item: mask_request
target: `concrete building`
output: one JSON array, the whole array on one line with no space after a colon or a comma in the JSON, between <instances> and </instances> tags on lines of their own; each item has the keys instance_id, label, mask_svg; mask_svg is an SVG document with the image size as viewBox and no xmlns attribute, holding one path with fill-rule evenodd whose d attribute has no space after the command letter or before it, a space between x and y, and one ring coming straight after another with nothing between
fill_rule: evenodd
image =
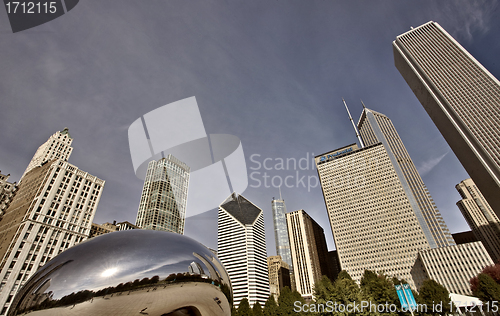
<instances>
[{"instance_id":1,"label":"concrete building","mask_svg":"<svg viewBox=\"0 0 500 316\"><path fill-rule=\"evenodd\" d=\"M272 294L277 301L279 296L282 289L286 286L291 289L290 270L288 264L279 256L271 256L267 258L269 278L270 294Z\"/></svg>"},{"instance_id":2,"label":"concrete building","mask_svg":"<svg viewBox=\"0 0 500 316\"><path fill-rule=\"evenodd\" d=\"M485 248L494 262L498 262L500 259L500 221L482 194L471 179L466 179L455 186L462 198L457 204L458 207L478 240L482 242Z\"/></svg>"},{"instance_id":3,"label":"concrete building","mask_svg":"<svg viewBox=\"0 0 500 316\"><path fill-rule=\"evenodd\" d=\"M428 22L397 37L393 44L395 65L431 118L457 157L499 218L500 215L500 82L442 28L436 22Z\"/></svg>"},{"instance_id":4,"label":"concrete building","mask_svg":"<svg viewBox=\"0 0 500 316\"><path fill-rule=\"evenodd\" d=\"M120 222L115 225L118 227L118 231L128 230L135 229L141 229L141 228L127 221L123 221L125 222Z\"/></svg>"},{"instance_id":5,"label":"concrete building","mask_svg":"<svg viewBox=\"0 0 500 316\"><path fill-rule=\"evenodd\" d=\"M472 293L470 289L469 280L473 277L477 276L487 265L494 265L486 250L481 242L474 242L472 243L462 244L453 246L422 250L419 254L419 259L417 265L422 265L425 273L425 278L433 279L445 287L449 292L464 295L471 295ZM424 279L416 279L417 287L420 286Z\"/></svg>"},{"instance_id":6,"label":"concrete building","mask_svg":"<svg viewBox=\"0 0 500 316\"><path fill-rule=\"evenodd\" d=\"M90 232L91 226L102 192L105 182L83 171L63 160L52 160L32 169L25 174L14 199L6 211L3 219L0 223L0 315L6 315L12 299L19 289L31 275L52 258L63 251L87 239Z\"/></svg>"},{"instance_id":7,"label":"concrete building","mask_svg":"<svg viewBox=\"0 0 500 316\"><path fill-rule=\"evenodd\" d=\"M233 306L238 307L240 302L243 298L247 298L251 307L258 301L262 307L269 296L269 284L265 236L264 219L262 210L242 196L234 193L219 206L218 217L218 256L221 262L224 266L230 278L233 290Z\"/></svg>"},{"instance_id":8,"label":"concrete building","mask_svg":"<svg viewBox=\"0 0 500 316\"><path fill-rule=\"evenodd\" d=\"M184 235L185 219L189 180L190 167L173 156L169 154L168 156L157 161L152 161L149 163L141 197L139 208L136 221L136 225L144 229L168 231Z\"/></svg>"},{"instance_id":9,"label":"concrete building","mask_svg":"<svg viewBox=\"0 0 500 316\"><path fill-rule=\"evenodd\" d=\"M71 136L67 127L62 130L55 133L43 144L38 148L30 162L28 166L21 177L21 181L28 172L34 168L44 163L51 161L55 159L59 159L63 161L68 161L73 149L71 146L73 140Z\"/></svg>"},{"instance_id":10,"label":"concrete building","mask_svg":"<svg viewBox=\"0 0 500 316\"><path fill-rule=\"evenodd\" d=\"M432 248L454 245L454 241L444 221L431 196L406 149L391 120L385 115L375 111L368 109L363 105L364 108L358 123L358 126L364 145L369 146L381 142L384 146L398 176L403 186L418 219L425 232L429 232L426 237Z\"/></svg>"},{"instance_id":11,"label":"concrete building","mask_svg":"<svg viewBox=\"0 0 500 316\"><path fill-rule=\"evenodd\" d=\"M93 223L91 224L91 228L89 236L89 238L91 238L108 233L114 232L119 230L116 224L116 222L112 223L106 222L108 223L101 224Z\"/></svg>"},{"instance_id":12,"label":"concrete building","mask_svg":"<svg viewBox=\"0 0 500 316\"><path fill-rule=\"evenodd\" d=\"M309 300L313 299L313 294L314 284L321 279L324 274L331 279L333 278L332 273L328 264L328 250L324 233L323 228L318 224L303 210L298 210L286 214L291 253L294 270L295 286L297 291L301 294L304 299Z\"/></svg>"},{"instance_id":13,"label":"concrete building","mask_svg":"<svg viewBox=\"0 0 500 316\"><path fill-rule=\"evenodd\" d=\"M14 197L18 187L16 183L12 183L8 182L8 178L10 177L10 174L6 175L2 175L0 171L0 222L3 216L3 215L10 204Z\"/></svg>"},{"instance_id":14,"label":"concrete building","mask_svg":"<svg viewBox=\"0 0 500 316\"><path fill-rule=\"evenodd\" d=\"M374 271L384 271L390 276L405 278L414 288L412 270L420 250L431 248L434 239L419 208L415 206L416 201L408 187L403 173L396 170L399 166L390 156L386 146L381 142L360 148L352 144L315 157L317 168L341 268L349 273L354 280L359 281L366 269Z\"/></svg>"}]
</instances>

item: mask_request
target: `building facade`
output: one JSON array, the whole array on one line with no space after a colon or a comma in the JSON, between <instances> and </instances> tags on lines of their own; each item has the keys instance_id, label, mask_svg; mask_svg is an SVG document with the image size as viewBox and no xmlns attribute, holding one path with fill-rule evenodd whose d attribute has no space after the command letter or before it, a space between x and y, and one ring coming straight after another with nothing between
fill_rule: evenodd
<instances>
[{"instance_id":1,"label":"building facade","mask_svg":"<svg viewBox=\"0 0 500 316\"><path fill-rule=\"evenodd\" d=\"M419 264L423 265L425 277L436 281L445 287L451 293L463 295L471 295L470 285L469 280L479 274L487 265L494 265L486 250L481 242L474 242L458 245L424 250L419 253ZM417 286L418 288L423 280L418 280Z\"/></svg>"},{"instance_id":2,"label":"building facade","mask_svg":"<svg viewBox=\"0 0 500 316\"><path fill-rule=\"evenodd\" d=\"M323 228L318 224L303 210L298 210L286 214L291 253L294 270L295 286L297 291L301 294L304 299L309 300L313 299L314 291L314 284L320 280L324 274L331 279L333 278L332 273L328 264L328 250L324 233Z\"/></svg>"},{"instance_id":3,"label":"building facade","mask_svg":"<svg viewBox=\"0 0 500 316\"><path fill-rule=\"evenodd\" d=\"M21 181L28 172L34 168L42 164L55 159L59 159L64 161L68 161L73 149L71 146L73 140L71 136L67 127L62 130L55 133L43 144L38 148L30 162L28 166L21 177Z\"/></svg>"},{"instance_id":4,"label":"building facade","mask_svg":"<svg viewBox=\"0 0 500 316\"><path fill-rule=\"evenodd\" d=\"M270 292L274 297L277 301L282 289L286 286L291 289L290 270L288 264L279 256L271 256L267 258L268 269L269 279Z\"/></svg>"},{"instance_id":5,"label":"building facade","mask_svg":"<svg viewBox=\"0 0 500 316\"><path fill-rule=\"evenodd\" d=\"M219 206L218 217L218 247L217 251L219 259L224 266L230 278L233 290L233 306L238 307L240 302L243 298L247 298L252 307L257 301L262 307L269 296L269 284L266 249L264 219L262 210L242 196L234 193Z\"/></svg>"},{"instance_id":6,"label":"building facade","mask_svg":"<svg viewBox=\"0 0 500 316\"><path fill-rule=\"evenodd\" d=\"M395 65L431 118L469 175L474 181L498 217L500 216L500 82L438 24L434 22L429 22L397 37L393 44Z\"/></svg>"},{"instance_id":7,"label":"building facade","mask_svg":"<svg viewBox=\"0 0 500 316\"><path fill-rule=\"evenodd\" d=\"M92 223L91 226L90 235L89 233L89 238L91 238L108 233L119 231L117 226L115 221L115 223L110 223L108 222L103 224Z\"/></svg>"},{"instance_id":8,"label":"building facade","mask_svg":"<svg viewBox=\"0 0 500 316\"><path fill-rule=\"evenodd\" d=\"M3 219L0 223L0 315L6 315L12 299L27 279L49 260L63 251L87 239L89 235L93 218L100 199L105 182L83 171L63 160L54 160L34 168L26 173L15 197L6 211Z\"/></svg>"},{"instance_id":9,"label":"building facade","mask_svg":"<svg viewBox=\"0 0 500 316\"><path fill-rule=\"evenodd\" d=\"M13 199L18 188L16 182L12 183L8 182L8 178L10 177L10 173L9 175L4 175L0 173L0 222L3 216L3 215Z\"/></svg>"},{"instance_id":10,"label":"building facade","mask_svg":"<svg viewBox=\"0 0 500 316\"><path fill-rule=\"evenodd\" d=\"M478 240L482 242L485 248L494 262L498 262L500 259L500 221L471 178L458 183L455 187L463 199L456 203L458 207Z\"/></svg>"},{"instance_id":11,"label":"building facade","mask_svg":"<svg viewBox=\"0 0 500 316\"><path fill-rule=\"evenodd\" d=\"M159 230L177 233L184 234L185 218L186 211L190 169L187 165L171 155L156 161L149 162L136 221L136 225L142 229Z\"/></svg>"},{"instance_id":12,"label":"building facade","mask_svg":"<svg viewBox=\"0 0 500 316\"><path fill-rule=\"evenodd\" d=\"M422 216L418 214L419 208L414 207L415 201L410 190L404 186L404 176L396 171L397 164L393 163L385 146L381 142L360 148L354 144L315 157L321 185L341 268L349 273L352 278L359 282L365 270L385 271L389 276L403 278L413 286L412 270L420 250L430 248L434 238L430 231L425 231L426 224Z\"/></svg>"},{"instance_id":13,"label":"building facade","mask_svg":"<svg viewBox=\"0 0 500 316\"><path fill-rule=\"evenodd\" d=\"M424 232L431 232L426 236L432 248L454 245L454 241L447 227L429 192L408 153L391 120L385 115L369 109L364 108L358 123L358 127L365 146L372 145L381 142L384 146L398 176L405 190L413 209L419 219L420 225L424 228Z\"/></svg>"},{"instance_id":14,"label":"building facade","mask_svg":"<svg viewBox=\"0 0 500 316\"><path fill-rule=\"evenodd\" d=\"M290 250L290 246L288 236L288 232L286 220L286 207L284 199L273 199L271 203L273 217L274 231L275 235L276 251L277 255L281 257L283 261L287 263L291 271L293 266L291 258Z\"/></svg>"}]
</instances>

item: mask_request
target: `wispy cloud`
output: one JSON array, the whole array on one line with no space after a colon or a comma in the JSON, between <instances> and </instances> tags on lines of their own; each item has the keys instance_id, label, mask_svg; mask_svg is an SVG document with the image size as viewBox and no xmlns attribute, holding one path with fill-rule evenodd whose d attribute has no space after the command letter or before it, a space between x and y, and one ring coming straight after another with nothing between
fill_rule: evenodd
<instances>
[{"instance_id":1,"label":"wispy cloud","mask_svg":"<svg viewBox=\"0 0 500 316\"><path fill-rule=\"evenodd\" d=\"M463 0L456 0L458 1L440 2L434 9L438 11L443 24L447 24L446 29L454 38L461 38L467 41L472 41L474 34L484 34L489 30L491 21L499 4L499 2L495 0L481 0L477 1Z\"/></svg>"},{"instance_id":2,"label":"wispy cloud","mask_svg":"<svg viewBox=\"0 0 500 316\"><path fill-rule=\"evenodd\" d=\"M424 176L431 171L434 167L438 165L441 161L449 152L448 150L447 152L442 155L438 157L432 158L428 160L423 162L418 166L417 165L417 169L421 176Z\"/></svg>"}]
</instances>

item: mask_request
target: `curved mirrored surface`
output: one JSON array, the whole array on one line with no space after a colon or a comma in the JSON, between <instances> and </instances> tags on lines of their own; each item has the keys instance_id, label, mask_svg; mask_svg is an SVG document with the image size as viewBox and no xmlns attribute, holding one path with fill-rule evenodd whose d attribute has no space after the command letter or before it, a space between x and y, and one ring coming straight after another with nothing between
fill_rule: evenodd
<instances>
[{"instance_id":1,"label":"curved mirrored surface","mask_svg":"<svg viewBox=\"0 0 500 316\"><path fill-rule=\"evenodd\" d=\"M221 263L209 249L189 237L167 232L144 230L131 230L105 234L88 240L63 252L43 266L34 276L30 278L16 296L13 301L8 315L96 315L230 315L230 308L232 301L232 292L228 275Z\"/></svg>"}]
</instances>

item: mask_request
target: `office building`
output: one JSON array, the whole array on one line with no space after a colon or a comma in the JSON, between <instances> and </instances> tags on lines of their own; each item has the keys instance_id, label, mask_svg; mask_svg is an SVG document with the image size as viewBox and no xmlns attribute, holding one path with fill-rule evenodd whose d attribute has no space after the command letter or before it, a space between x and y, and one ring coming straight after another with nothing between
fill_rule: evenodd
<instances>
[{"instance_id":1,"label":"office building","mask_svg":"<svg viewBox=\"0 0 500 316\"><path fill-rule=\"evenodd\" d=\"M422 265L425 274L425 278L433 279L446 288L451 293L466 295L471 295L470 285L469 280L479 274L487 265L493 265L493 262L483 246L482 242L469 243L446 247L422 250L419 254L417 265ZM415 278L417 287L419 288L424 279Z\"/></svg>"},{"instance_id":2,"label":"office building","mask_svg":"<svg viewBox=\"0 0 500 316\"><path fill-rule=\"evenodd\" d=\"M114 224L107 222L103 224L92 223L90 232L89 237L90 238L109 233L118 231L118 227L116 225L116 221Z\"/></svg>"},{"instance_id":3,"label":"office building","mask_svg":"<svg viewBox=\"0 0 500 316\"><path fill-rule=\"evenodd\" d=\"M285 202L280 195L280 199L273 198L272 202L271 202L273 218L274 230L275 235L276 251L277 255L281 257L283 261L287 263L291 271L293 266L291 258L290 249L286 219L286 207Z\"/></svg>"},{"instance_id":4,"label":"office building","mask_svg":"<svg viewBox=\"0 0 500 316\"><path fill-rule=\"evenodd\" d=\"M472 179L466 179L455 186L462 198L457 204L458 207L469 225L477 240L481 241L494 262L498 262L500 259L500 223L499 219L476 186Z\"/></svg>"},{"instance_id":5,"label":"office building","mask_svg":"<svg viewBox=\"0 0 500 316\"><path fill-rule=\"evenodd\" d=\"M28 172L34 168L52 160L57 159L64 161L68 161L73 149L71 146L73 140L71 136L67 127L62 130L55 133L43 144L39 147L30 162L28 166L21 177L21 181Z\"/></svg>"},{"instance_id":6,"label":"office building","mask_svg":"<svg viewBox=\"0 0 500 316\"><path fill-rule=\"evenodd\" d=\"M266 249L264 219L262 210L244 197L233 192L219 207L218 216L218 256L221 262L224 266L230 278L233 290L233 306L238 307L240 302L243 298L247 298L252 307L257 301L262 307L269 296L269 284Z\"/></svg>"},{"instance_id":7,"label":"office building","mask_svg":"<svg viewBox=\"0 0 500 316\"><path fill-rule=\"evenodd\" d=\"M408 197L412 207L419 218L420 226L425 226L425 230L430 232L433 237L427 239L432 248L437 247L441 247L455 244L453 239L443 219L430 194L407 151L392 122L387 116L378 112L368 109L363 106L364 108L358 123L358 127L365 146L369 146L380 142L383 144Z\"/></svg>"},{"instance_id":8,"label":"office building","mask_svg":"<svg viewBox=\"0 0 500 316\"><path fill-rule=\"evenodd\" d=\"M397 37L393 44L395 65L431 118L463 166L484 196L495 213L500 216L500 82L438 24L434 22L428 22Z\"/></svg>"},{"instance_id":9,"label":"office building","mask_svg":"<svg viewBox=\"0 0 500 316\"><path fill-rule=\"evenodd\" d=\"M395 170L400 166L392 160L384 144L379 142L360 149L355 143L315 157L321 185L341 268L349 273L354 280L360 281L365 270L384 271L390 276L404 278L413 286L412 270L420 250L431 248L431 242L434 242L434 235L430 232L411 192L405 184L406 180L401 172Z\"/></svg>"},{"instance_id":10,"label":"office building","mask_svg":"<svg viewBox=\"0 0 500 316\"><path fill-rule=\"evenodd\" d=\"M159 230L177 233L184 234L185 218L188 191L190 167L173 156L169 154L168 156L157 161L152 161L149 163L141 197L139 208L136 221L136 225L142 229Z\"/></svg>"},{"instance_id":11,"label":"office building","mask_svg":"<svg viewBox=\"0 0 500 316\"><path fill-rule=\"evenodd\" d=\"M333 282L337 279L339 272L340 274L341 268L340 262L339 260L337 250L333 250L328 252L328 264L330 268L332 275L331 281Z\"/></svg>"},{"instance_id":12,"label":"office building","mask_svg":"<svg viewBox=\"0 0 500 316\"><path fill-rule=\"evenodd\" d=\"M298 210L286 214L291 253L294 270L295 285L296 289L307 301L313 299L314 291L314 284L320 280L323 275L333 279L332 273L328 264L328 250L324 233L323 228L318 224L303 210Z\"/></svg>"},{"instance_id":13,"label":"office building","mask_svg":"<svg viewBox=\"0 0 500 316\"><path fill-rule=\"evenodd\" d=\"M100 199L105 182L98 178L83 171L63 160L59 159L43 163L39 166L33 168L25 174L18 191L0 223L0 315L6 315L12 299L18 290L36 270L59 253L87 239L89 235L93 218Z\"/></svg>"},{"instance_id":14,"label":"office building","mask_svg":"<svg viewBox=\"0 0 500 316\"><path fill-rule=\"evenodd\" d=\"M282 289L286 286L291 289L290 275L290 271L289 266L286 262L282 260L281 256L271 256L267 258L270 292L274 297L277 301Z\"/></svg>"},{"instance_id":15,"label":"office building","mask_svg":"<svg viewBox=\"0 0 500 316\"><path fill-rule=\"evenodd\" d=\"M12 183L8 182L8 178L10 177L10 174L6 175L4 175L0 173L0 222L2 218L2 217L16 193L18 187L16 183Z\"/></svg>"},{"instance_id":16,"label":"office building","mask_svg":"<svg viewBox=\"0 0 500 316\"><path fill-rule=\"evenodd\" d=\"M116 223L117 228L118 226L118 231L128 230L135 229L139 229L141 228L127 221L122 222Z\"/></svg>"}]
</instances>

